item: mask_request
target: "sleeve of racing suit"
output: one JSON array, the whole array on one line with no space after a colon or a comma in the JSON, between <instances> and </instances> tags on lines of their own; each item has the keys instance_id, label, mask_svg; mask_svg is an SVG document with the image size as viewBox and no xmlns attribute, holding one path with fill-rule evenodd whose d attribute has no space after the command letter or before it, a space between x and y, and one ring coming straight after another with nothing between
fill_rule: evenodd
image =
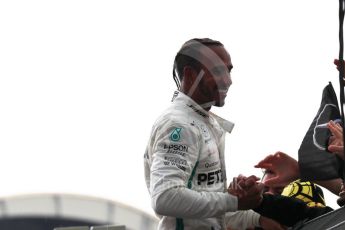
<instances>
[{"instance_id":1,"label":"sleeve of racing suit","mask_svg":"<svg viewBox=\"0 0 345 230\"><path fill-rule=\"evenodd\" d=\"M237 211L237 197L231 195L223 192L211 192L203 191L199 192L187 188L188 183L193 174L193 170L198 160L200 148L200 141L199 130L191 124L167 124L156 130L155 139L152 145L152 157L150 191L152 204L153 208L158 215L171 216L183 218L206 218L221 215L228 211Z\"/></svg>"},{"instance_id":2,"label":"sleeve of racing suit","mask_svg":"<svg viewBox=\"0 0 345 230\"><path fill-rule=\"evenodd\" d=\"M260 226L260 221L259 223L260 215L252 210L247 210L245 211L227 212L225 217L226 221L226 226L231 228L232 229L241 230L245 230L249 228L250 227L256 226L256 227Z\"/></svg>"}]
</instances>

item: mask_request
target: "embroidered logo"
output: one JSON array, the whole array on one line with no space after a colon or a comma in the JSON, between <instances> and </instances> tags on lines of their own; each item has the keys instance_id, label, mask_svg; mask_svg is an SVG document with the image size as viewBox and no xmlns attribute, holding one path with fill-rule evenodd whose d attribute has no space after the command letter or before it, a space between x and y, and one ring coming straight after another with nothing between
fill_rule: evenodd
<instances>
[{"instance_id":1,"label":"embroidered logo","mask_svg":"<svg viewBox=\"0 0 345 230\"><path fill-rule=\"evenodd\" d=\"M171 132L170 138L172 141L176 141L175 142L180 140L180 133L182 129L183 128L175 128L172 133Z\"/></svg>"}]
</instances>

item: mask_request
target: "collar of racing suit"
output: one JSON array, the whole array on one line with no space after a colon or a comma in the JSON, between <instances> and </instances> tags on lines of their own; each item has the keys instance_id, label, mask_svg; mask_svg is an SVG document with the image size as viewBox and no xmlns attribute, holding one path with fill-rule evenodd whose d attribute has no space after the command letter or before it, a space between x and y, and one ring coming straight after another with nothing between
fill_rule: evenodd
<instances>
[{"instance_id":1,"label":"collar of racing suit","mask_svg":"<svg viewBox=\"0 0 345 230\"><path fill-rule=\"evenodd\" d=\"M199 115L206 119L215 119L223 129L229 133L231 133L234 127L234 123L227 120L209 111L204 110L203 108L192 99L180 91L175 91L174 94L172 101L176 103L181 102L183 103L192 110Z\"/></svg>"}]
</instances>

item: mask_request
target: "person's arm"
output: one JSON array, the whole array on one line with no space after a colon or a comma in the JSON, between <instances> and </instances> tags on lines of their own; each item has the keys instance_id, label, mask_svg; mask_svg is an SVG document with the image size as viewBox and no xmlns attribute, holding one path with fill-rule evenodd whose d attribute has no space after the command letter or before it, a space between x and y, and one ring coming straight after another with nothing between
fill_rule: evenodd
<instances>
[{"instance_id":1,"label":"person's arm","mask_svg":"<svg viewBox=\"0 0 345 230\"><path fill-rule=\"evenodd\" d=\"M257 213L252 210L248 210L244 211L228 212L227 212L225 217L226 223L227 228L234 229L246 229L253 226L258 227L260 226L260 221L259 223L260 218L260 214Z\"/></svg>"},{"instance_id":2,"label":"person's arm","mask_svg":"<svg viewBox=\"0 0 345 230\"><path fill-rule=\"evenodd\" d=\"M260 227L265 230L286 230L287 228L276 221L267 217L263 216L260 216L259 223L260 221Z\"/></svg>"},{"instance_id":3,"label":"person's arm","mask_svg":"<svg viewBox=\"0 0 345 230\"><path fill-rule=\"evenodd\" d=\"M188 188L189 181L192 182L193 170L198 160L198 156L200 149L199 142L201 138L197 128L188 124L183 124L168 122L161 126L153 137L152 145L152 161L150 173L150 191L152 207L158 215L192 218L206 218L224 214L228 211L236 211L238 206L237 197L223 192L200 192L192 190ZM190 183L191 187L194 184Z\"/></svg>"},{"instance_id":4,"label":"person's arm","mask_svg":"<svg viewBox=\"0 0 345 230\"><path fill-rule=\"evenodd\" d=\"M160 215L193 218L206 218L220 215L237 210L247 210L258 206L262 199L261 193L263 186L254 182L251 179L252 175L246 182L250 181L248 187L244 187L244 190L240 197L233 196L229 193L217 192L197 192L184 187L172 188L162 193L158 196L152 199L155 212Z\"/></svg>"},{"instance_id":5,"label":"person's arm","mask_svg":"<svg viewBox=\"0 0 345 230\"><path fill-rule=\"evenodd\" d=\"M194 171L198 161L200 149L199 142L201 139L198 129L190 124L175 124L167 123L160 127L156 134L152 143L152 163L150 172L150 190L152 207L157 214L167 216L172 216L184 218L207 218L225 214L226 212L233 211L240 209L248 209L256 207L259 203L261 199L261 192L262 186L249 181L245 181L249 185L245 189L245 195L238 199L236 196L223 192L199 191L192 190Z\"/></svg>"},{"instance_id":6,"label":"person's arm","mask_svg":"<svg viewBox=\"0 0 345 230\"><path fill-rule=\"evenodd\" d=\"M216 216L222 215L229 211L233 211L237 210L237 199L236 197L226 193L216 192L198 192L182 187L178 188L172 188L152 198L152 205L155 212L160 215L167 216L172 216L182 218L208 218Z\"/></svg>"},{"instance_id":7,"label":"person's arm","mask_svg":"<svg viewBox=\"0 0 345 230\"><path fill-rule=\"evenodd\" d=\"M260 227L265 230L282 230L286 229L279 224L279 223L274 220L264 216L262 216L252 210L248 210L244 211L230 212L226 213L226 225L227 229L230 229L243 230L255 227Z\"/></svg>"},{"instance_id":8,"label":"person's arm","mask_svg":"<svg viewBox=\"0 0 345 230\"><path fill-rule=\"evenodd\" d=\"M333 210L329 207L310 207L305 203L301 200L291 197L287 197L279 195L264 194L262 203L258 207L253 210L262 215L273 219L286 226L290 227L303 220L310 220Z\"/></svg>"}]
</instances>

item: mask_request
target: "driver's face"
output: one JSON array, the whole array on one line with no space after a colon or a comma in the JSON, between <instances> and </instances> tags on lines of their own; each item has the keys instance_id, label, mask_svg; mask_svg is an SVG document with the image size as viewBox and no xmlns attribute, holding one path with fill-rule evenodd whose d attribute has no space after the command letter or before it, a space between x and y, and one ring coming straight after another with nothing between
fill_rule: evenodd
<instances>
[{"instance_id":1,"label":"driver's face","mask_svg":"<svg viewBox=\"0 0 345 230\"><path fill-rule=\"evenodd\" d=\"M200 53L201 51L200 63L202 63L202 66L199 72L195 72L196 77L195 78L198 84L193 93L193 99L201 105L208 105L223 106L225 103L225 98L227 95L228 90L231 84L232 84L230 71L233 68L230 56L223 46L218 46L214 45L209 47L206 46L201 48Z\"/></svg>"}]
</instances>

